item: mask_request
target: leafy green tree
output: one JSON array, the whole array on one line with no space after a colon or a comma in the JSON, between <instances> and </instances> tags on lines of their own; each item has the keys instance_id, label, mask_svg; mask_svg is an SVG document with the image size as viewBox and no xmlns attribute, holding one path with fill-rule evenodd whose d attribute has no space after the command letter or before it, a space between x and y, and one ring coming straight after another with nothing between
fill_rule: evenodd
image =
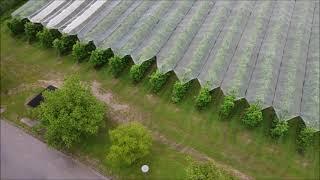
<instances>
[{"instance_id":1,"label":"leafy green tree","mask_svg":"<svg viewBox=\"0 0 320 180\"><path fill-rule=\"evenodd\" d=\"M173 87L173 90L171 100L175 103L177 103L181 101L184 96L185 96L187 92L190 87L191 83L190 82L184 83L180 81L176 81Z\"/></svg>"},{"instance_id":2,"label":"leafy green tree","mask_svg":"<svg viewBox=\"0 0 320 180\"><path fill-rule=\"evenodd\" d=\"M72 55L78 62L82 62L83 61L90 56L91 52L96 49L95 48L94 43L90 42L86 44L82 43L78 41L73 45L72 51Z\"/></svg>"},{"instance_id":3,"label":"leafy green tree","mask_svg":"<svg viewBox=\"0 0 320 180\"><path fill-rule=\"evenodd\" d=\"M26 24L25 22L24 29L25 33L29 43L36 40L36 36L38 32L42 31L43 27L42 25L37 23L27 22Z\"/></svg>"},{"instance_id":4,"label":"leafy green tree","mask_svg":"<svg viewBox=\"0 0 320 180\"><path fill-rule=\"evenodd\" d=\"M262 109L262 108L259 103L254 103L256 104L251 104L245 111L244 115L242 119L242 121L246 126L251 128L254 127L258 126L259 123L263 120Z\"/></svg>"},{"instance_id":5,"label":"leafy green tree","mask_svg":"<svg viewBox=\"0 0 320 180\"><path fill-rule=\"evenodd\" d=\"M150 153L152 142L152 138L150 133L144 126L139 123L135 122L130 122L132 123L123 124L119 126L115 129L109 132L110 137L112 145L109 152L107 156L108 161L112 162L113 165L119 166L123 165L128 166L133 164L145 157Z\"/></svg>"},{"instance_id":6,"label":"leafy green tree","mask_svg":"<svg viewBox=\"0 0 320 180\"><path fill-rule=\"evenodd\" d=\"M163 87L167 80L169 76L169 73L161 73L158 69L157 71L152 73L150 76L149 82L151 86L152 91L156 93L157 92L159 92L162 87Z\"/></svg>"},{"instance_id":7,"label":"leafy green tree","mask_svg":"<svg viewBox=\"0 0 320 180\"><path fill-rule=\"evenodd\" d=\"M124 71L128 64L128 59L124 57L125 58L122 58L118 56L115 56L109 59L109 64L111 72L114 77L117 77Z\"/></svg>"},{"instance_id":8,"label":"leafy green tree","mask_svg":"<svg viewBox=\"0 0 320 180\"><path fill-rule=\"evenodd\" d=\"M235 104L235 101L236 97L234 93L232 93L224 97L223 102L220 106L220 111L219 109L220 116L222 116L224 118L228 117L231 113L234 108Z\"/></svg>"},{"instance_id":9,"label":"leafy green tree","mask_svg":"<svg viewBox=\"0 0 320 180\"><path fill-rule=\"evenodd\" d=\"M79 78L75 76L70 76L65 82L61 88L54 91L43 92L44 100L37 109L38 115L42 125L46 128L45 138L49 145L59 148L69 148L82 141L85 137L96 135L103 122L105 113L105 106L92 95L89 88L80 82Z\"/></svg>"},{"instance_id":10,"label":"leafy green tree","mask_svg":"<svg viewBox=\"0 0 320 180\"><path fill-rule=\"evenodd\" d=\"M131 78L135 83L139 82L143 78L145 74L148 69L152 64L153 60L149 60L147 61L146 61L141 64L136 64L131 67L130 70L129 74Z\"/></svg>"},{"instance_id":11,"label":"leafy green tree","mask_svg":"<svg viewBox=\"0 0 320 180\"><path fill-rule=\"evenodd\" d=\"M274 118L273 122L272 123L272 127L270 131L272 137L275 138L279 138L284 136L288 131L289 127L288 122L282 119L278 120L280 119Z\"/></svg>"},{"instance_id":12,"label":"leafy green tree","mask_svg":"<svg viewBox=\"0 0 320 180\"><path fill-rule=\"evenodd\" d=\"M109 58L111 58L113 55L113 51L112 53L111 49L105 50L101 49L97 49L93 51L92 52L89 60L89 64L90 63L96 68L100 67L107 63Z\"/></svg>"},{"instance_id":13,"label":"leafy green tree","mask_svg":"<svg viewBox=\"0 0 320 180\"><path fill-rule=\"evenodd\" d=\"M42 47L47 48L51 48L53 46L53 42L55 39L60 37L61 35L59 31L53 29L49 29L45 28L44 29L36 34L36 36L40 43Z\"/></svg>"},{"instance_id":14,"label":"leafy green tree","mask_svg":"<svg viewBox=\"0 0 320 180\"><path fill-rule=\"evenodd\" d=\"M299 134L297 141L298 146L298 150L301 152L303 152L309 147L312 145L314 136L315 130L311 128L306 127L302 129Z\"/></svg>"},{"instance_id":15,"label":"leafy green tree","mask_svg":"<svg viewBox=\"0 0 320 180\"><path fill-rule=\"evenodd\" d=\"M71 51L73 46L76 42L77 41L77 37L75 36L70 36L66 34L65 34L60 37L62 38L56 38L53 42L53 47L55 48L59 55L64 55Z\"/></svg>"},{"instance_id":16,"label":"leafy green tree","mask_svg":"<svg viewBox=\"0 0 320 180\"><path fill-rule=\"evenodd\" d=\"M192 160L190 158L188 159L189 163L188 167L186 169L186 175L187 173L186 179L189 180L229 180L234 179L234 178L222 170L221 170L215 166L212 162L196 162Z\"/></svg>"},{"instance_id":17,"label":"leafy green tree","mask_svg":"<svg viewBox=\"0 0 320 180\"><path fill-rule=\"evenodd\" d=\"M28 21L16 18L11 18L11 19L7 21L7 26L13 35L16 35L24 33L24 24Z\"/></svg>"},{"instance_id":18,"label":"leafy green tree","mask_svg":"<svg viewBox=\"0 0 320 180\"><path fill-rule=\"evenodd\" d=\"M211 101L212 101L212 97L210 93L210 91L208 87L204 87L200 90L199 94L196 99L196 106L199 110L203 109L207 106L208 106Z\"/></svg>"}]
</instances>

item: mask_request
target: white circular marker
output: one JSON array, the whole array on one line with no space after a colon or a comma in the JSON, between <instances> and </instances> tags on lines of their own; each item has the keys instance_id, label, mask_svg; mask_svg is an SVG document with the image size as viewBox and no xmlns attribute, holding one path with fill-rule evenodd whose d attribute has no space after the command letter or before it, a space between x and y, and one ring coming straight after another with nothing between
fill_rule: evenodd
<instances>
[{"instance_id":1,"label":"white circular marker","mask_svg":"<svg viewBox=\"0 0 320 180\"><path fill-rule=\"evenodd\" d=\"M141 169L143 173L147 173L149 170L149 166L147 165L143 165L141 168Z\"/></svg>"}]
</instances>

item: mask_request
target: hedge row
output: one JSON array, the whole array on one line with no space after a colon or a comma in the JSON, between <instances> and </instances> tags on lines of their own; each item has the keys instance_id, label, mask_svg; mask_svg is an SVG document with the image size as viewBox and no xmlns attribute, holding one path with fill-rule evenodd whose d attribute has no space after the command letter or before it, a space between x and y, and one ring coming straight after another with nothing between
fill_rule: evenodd
<instances>
[{"instance_id":1,"label":"hedge row","mask_svg":"<svg viewBox=\"0 0 320 180\"><path fill-rule=\"evenodd\" d=\"M43 28L42 25L29 22L25 19L21 20L21 19L12 18L6 24L13 35L25 34L29 42L36 40L38 40L42 46L47 48L54 47L60 55L64 55L72 50L72 55L79 63L90 57L89 62L96 68L100 67L109 62L110 70L114 77L118 77L129 64L128 58L124 57L113 56L112 50L110 49L106 50L96 49L92 42L85 44L78 42L76 36L61 35L57 30ZM262 112L262 106L258 103L253 103L245 111L242 117L242 121L244 125L250 128L258 126L263 119ZM158 70L149 76L149 81L152 91L157 92L163 87L169 77L169 73L162 73ZM297 141L299 151L303 152L306 148L312 144L313 140L314 130L310 128L303 128L300 132ZM132 66L130 70L130 77L135 82L139 82L144 76L152 64L153 60L149 60L139 65L137 64ZM274 119L272 125L270 132L270 135L275 138L279 138L283 136L287 133L289 127L287 121L280 119ZM185 83L178 81L174 85L171 100L176 103L181 101L190 87L191 82ZM234 94L226 95L219 109L220 116L225 118L230 115L235 106L235 100L236 98ZM212 101L212 97L208 87L202 87L196 99L196 107L199 109L204 109Z\"/></svg>"}]
</instances>

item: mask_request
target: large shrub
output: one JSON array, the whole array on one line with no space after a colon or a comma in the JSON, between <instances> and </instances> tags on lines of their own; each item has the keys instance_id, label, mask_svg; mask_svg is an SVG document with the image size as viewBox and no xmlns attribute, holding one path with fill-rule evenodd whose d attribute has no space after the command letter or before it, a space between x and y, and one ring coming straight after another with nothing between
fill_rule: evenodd
<instances>
[{"instance_id":1,"label":"large shrub","mask_svg":"<svg viewBox=\"0 0 320 180\"><path fill-rule=\"evenodd\" d=\"M93 96L89 88L81 83L78 77L71 76L67 79L61 88L55 91L44 92L44 101L37 109L38 115L42 125L46 128L45 138L49 145L59 148L69 148L80 142L83 138L97 134L99 128L102 124L105 113L105 106Z\"/></svg>"},{"instance_id":2,"label":"large shrub","mask_svg":"<svg viewBox=\"0 0 320 180\"><path fill-rule=\"evenodd\" d=\"M105 50L101 49L97 49L93 51L92 52L89 60L89 64L90 63L96 68L100 67L107 63L109 58L111 58L113 55L112 51L110 50L112 49Z\"/></svg>"},{"instance_id":3,"label":"large shrub","mask_svg":"<svg viewBox=\"0 0 320 180\"><path fill-rule=\"evenodd\" d=\"M196 106L198 109L202 109L209 105L209 104L212 100L212 97L210 91L208 87L202 87L197 97L196 98Z\"/></svg>"},{"instance_id":4,"label":"large shrub","mask_svg":"<svg viewBox=\"0 0 320 180\"><path fill-rule=\"evenodd\" d=\"M180 81L176 81L173 87L173 90L172 94L171 99L174 103L177 103L181 101L186 94L188 90L189 89L191 84L190 82L184 83Z\"/></svg>"},{"instance_id":5,"label":"large shrub","mask_svg":"<svg viewBox=\"0 0 320 180\"><path fill-rule=\"evenodd\" d=\"M255 127L263 120L262 109L262 108L259 103L254 103L256 104L251 104L245 111L243 118L242 117L242 122L248 127Z\"/></svg>"},{"instance_id":6,"label":"large shrub","mask_svg":"<svg viewBox=\"0 0 320 180\"><path fill-rule=\"evenodd\" d=\"M135 122L130 123L121 125L114 130L110 131L109 133L112 145L109 152L107 156L107 160L111 162L112 164L117 166L122 165L128 166L133 164L140 160L149 154L151 148L152 142L152 138L150 133L142 124Z\"/></svg>"},{"instance_id":7,"label":"large shrub","mask_svg":"<svg viewBox=\"0 0 320 180\"><path fill-rule=\"evenodd\" d=\"M214 164L211 162L197 162L189 159L188 158L189 164L186 169L186 179L189 180L230 180L235 178L233 177L224 171L220 169Z\"/></svg>"},{"instance_id":8,"label":"large shrub","mask_svg":"<svg viewBox=\"0 0 320 180\"><path fill-rule=\"evenodd\" d=\"M278 120L280 119L274 118L273 122L272 123L272 127L270 131L271 136L274 138L279 138L285 135L288 131L289 127L288 122L282 119Z\"/></svg>"},{"instance_id":9,"label":"large shrub","mask_svg":"<svg viewBox=\"0 0 320 180\"><path fill-rule=\"evenodd\" d=\"M73 45L72 51L72 55L78 62L82 62L83 61L90 56L91 52L96 49L95 48L94 43L90 42L87 44L82 43L78 41Z\"/></svg>"},{"instance_id":10,"label":"large shrub","mask_svg":"<svg viewBox=\"0 0 320 180\"><path fill-rule=\"evenodd\" d=\"M58 53L60 55L64 55L71 51L73 46L76 42L77 41L77 37L75 36L69 36L65 34L60 37L62 38L58 38L53 41L53 46Z\"/></svg>"},{"instance_id":11,"label":"large shrub","mask_svg":"<svg viewBox=\"0 0 320 180\"><path fill-rule=\"evenodd\" d=\"M151 60L147 60L149 61L146 61L141 64L137 64L133 65L130 69L130 73L129 71L130 76L133 81L133 82L137 83L137 82L141 81L141 80L144 76L149 67L151 66L153 61Z\"/></svg>"},{"instance_id":12,"label":"large shrub","mask_svg":"<svg viewBox=\"0 0 320 180\"><path fill-rule=\"evenodd\" d=\"M167 80L167 79L169 76L169 74L167 73L162 73L158 70L154 72L150 75L150 77L149 82L151 86L151 88L153 92L157 92L160 91L160 90L163 86Z\"/></svg>"},{"instance_id":13,"label":"large shrub","mask_svg":"<svg viewBox=\"0 0 320 180\"><path fill-rule=\"evenodd\" d=\"M312 145L315 131L314 129L306 127L307 128L304 128L300 131L297 141L298 146L298 150L301 152L305 151L308 147Z\"/></svg>"},{"instance_id":14,"label":"large shrub","mask_svg":"<svg viewBox=\"0 0 320 180\"><path fill-rule=\"evenodd\" d=\"M28 23L25 23L24 28L25 33L27 38L29 42L31 42L35 40L36 40L36 36L38 32L42 31L43 27L41 24L34 23L30 22L26 22Z\"/></svg>"},{"instance_id":15,"label":"large shrub","mask_svg":"<svg viewBox=\"0 0 320 180\"><path fill-rule=\"evenodd\" d=\"M11 18L11 19L7 21L7 26L13 35L16 35L24 33L24 25L26 22L26 20L24 20L16 18Z\"/></svg>"},{"instance_id":16,"label":"large shrub","mask_svg":"<svg viewBox=\"0 0 320 180\"><path fill-rule=\"evenodd\" d=\"M114 77L117 77L124 71L128 64L128 59L124 57L125 58L122 58L118 56L115 56L109 59L109 64L111 72Z\"/></svg>"},{"instance_id":17,"label":"large shrub","mask_svg":"<svg viewBox=\"0 0 320 180\"><path fill-rule=\"evenodd\" d=\"M60 37L61 35L59 31L53 29L49 29L45 28L44 29L36 34L36 36L40 43L42 47L47 48L51 48L53 46L53 42L55 39Z\"/></svg>"},{"instance_id":18,"label":"large shrub","mask_svg":"<svg viewBox=\"0 0 320 180\"><path fill-rule=\"evenodd\" d=\"M229 116L234 108L235 104L235 101L236 97L234 93L232 93L224 97L222 104L220 106L219 112L221 117L225 118Z\"/></svg>"}]
</instances>

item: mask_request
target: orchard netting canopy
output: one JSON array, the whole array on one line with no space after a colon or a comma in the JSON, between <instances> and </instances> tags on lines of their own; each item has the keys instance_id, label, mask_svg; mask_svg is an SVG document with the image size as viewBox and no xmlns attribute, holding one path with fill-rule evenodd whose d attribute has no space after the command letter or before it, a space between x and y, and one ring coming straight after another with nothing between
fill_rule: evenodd
<instances>
[{"instance_id":1,"label":"orchard netting canopy","mask_svg":"<svg viewBox=\"0 0 320 180\"><path fill-rule=\"evenodd\" d=\"M30 0L11 15L20 18L26 18L35 23L40 23L50 29L57 29L61 32L71 35L77 35L81 42L93 41L98 48L111 49L120 56L130 55L136 64L140 64L156 56L158 70L164 73L174 71L180 81L187 82L196 78L202 86L207 86L212 90L219 87L227 94L233 91L240 98L244 98L250 103L260 101L264 108L271 107L285 120L300 116L307 126L319 130L319 47L319 1L214 1L178 0L174 1L162 0L155 1L141 0L132 1L124 0Z\"/></svg>"}]
</instances>

